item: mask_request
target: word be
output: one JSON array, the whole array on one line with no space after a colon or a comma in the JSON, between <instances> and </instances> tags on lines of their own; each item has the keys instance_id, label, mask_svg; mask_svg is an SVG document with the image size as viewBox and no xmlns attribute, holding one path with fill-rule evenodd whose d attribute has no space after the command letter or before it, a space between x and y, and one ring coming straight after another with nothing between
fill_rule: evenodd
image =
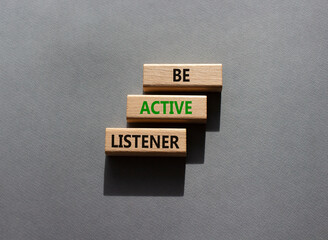
<instances>
[{"instance_id":1,"label":"word be","mask_svg":"<svg viewBox=\"0 0 328 240\"><path fill-rule=\"evenodd\" d=\"M222 64L144 64L143 75L143 88L144 92L220 92L222 88Z\"/></svg>"},{"instance_id":2,"label":"word be","mask_svg":"<svg viewBox=\"0 0 328 240\"><path fill-rule=\"evenodd\" d=\"M177 82L181 81L182 77L181 76L181 70L179 69L173 69L173 82ZM183 69L183 82L189 82L190 80L190 79L185 78L190 76L188 75L190 74L186 73L190 71L190 69Z\"/></svg>"}]
</instances>

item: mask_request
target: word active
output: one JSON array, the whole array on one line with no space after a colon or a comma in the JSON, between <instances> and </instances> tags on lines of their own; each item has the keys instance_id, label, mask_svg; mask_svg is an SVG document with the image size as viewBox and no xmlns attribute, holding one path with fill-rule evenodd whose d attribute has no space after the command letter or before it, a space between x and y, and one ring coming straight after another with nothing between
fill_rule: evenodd
<instances>
[{"instance_id":1,"label":"word active","mask_svg":"<svg viewBox=\"0 0 328 240\"><path fill-rule=\"evenodd\" d=\"M181 114L184 107L184 113L187 114L192 114L192 109L191 111L192 105L192 101L181 101L180 103L177 101L153 101L149 108L148 101L143 101L141 109L140 114L145 114L143 113L152 114L150 113L157 114L162 114L160 113L167 114L175 114L173 113ZM160 106L158 108L158 105L162 105Z\"/></svg>"},{"instance_id":2,"label":"word active","mask_svg":"<svg viewBox=\"0 0 328 240\"><path fill-rule=\"evenodd\" d=\"M128 95L127 100L127 121L130 122L182 122L205 123L207 118L207 96L185 96L163 95Z\"/></svg>"}]
</instances>

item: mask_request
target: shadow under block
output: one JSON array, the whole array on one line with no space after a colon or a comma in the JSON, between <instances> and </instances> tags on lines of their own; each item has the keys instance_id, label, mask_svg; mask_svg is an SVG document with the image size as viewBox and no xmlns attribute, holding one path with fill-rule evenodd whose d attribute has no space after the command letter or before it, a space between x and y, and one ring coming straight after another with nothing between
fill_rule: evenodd
<instances>
[{"instance_id":1,"label":"shadow under block","mask_svg":"<svg viewBox=\"0 0 328 240\"><path fill-rule=\"evenodd\" d=\"M186 134L186 129L182 129L146 128L106 128L105 147L105 151L106 155L113 156L157 156L178 157L182 157L186 156L187 150L186 141L187 143Z\"/></svg>"},{"instance_id":2,"label":"shadow under block","mask_svg":"<svg viewBox=\"0 0 328 240\"><path fill-rule=\"evenodd\" d=\"M127 122L171 122L194 123L206 123L207 117L207 96L196 96L190 95L186 96L180 95L127 95Z\"/></svg>"},{"instance_id":3,"label":"shadow under block","mask_svg":"<svg viewBox=\"0 0 328 240\"><path fill-rule=\"evenodd\" d=\"M144 64L143 69L143 88L144 92L163 92L167 91L186 92L220 92L222 89L222 64Z\"/></svg>"}]
</instances>

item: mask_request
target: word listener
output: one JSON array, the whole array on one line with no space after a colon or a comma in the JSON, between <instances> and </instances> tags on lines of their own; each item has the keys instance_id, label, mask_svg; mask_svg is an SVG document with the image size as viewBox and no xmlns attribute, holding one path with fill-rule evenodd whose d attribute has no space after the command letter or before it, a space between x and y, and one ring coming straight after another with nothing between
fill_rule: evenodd
<instances>
[{"instance_id":1,"label":"word listener","mask_svg":"<svg viewBox=\"0 0 328 240\"><path fill-rule=\"evenodd\" d=\"M114 135L114 133L111 137L111 147L114 148L158 148L162 148L179 149L178 140L179 142L179 137L174 135L140 135L132 135L128 134L124 135L118 134L120 135Z\"/></svg>"},{"instance_id":2,"label":"word listener","mask_svg":"<svg viewBox=\"0 0 328 240\"><path fill-rule=\"evenodd\" d=\"M148 101L143 101L143 103L141 107L140 114L168 114L192 114L191 107L192 101L181 101L179 104L178 101L154 101L150 104L148 104Z\"/></svg>"}]
</instances>

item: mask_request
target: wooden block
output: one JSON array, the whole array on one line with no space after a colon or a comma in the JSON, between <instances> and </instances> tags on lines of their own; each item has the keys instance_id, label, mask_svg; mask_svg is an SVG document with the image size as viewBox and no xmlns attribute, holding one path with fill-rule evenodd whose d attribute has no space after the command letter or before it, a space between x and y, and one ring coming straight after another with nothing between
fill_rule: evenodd
<instances>
[{"instance_id":1,"label":"wooden block","mask_svg":"<svg viewBox=\"0 0 328 240\"><path fill-rule=\"evenodd\" d=\"M221 91L222 87L222 64L144 64L143 75L143 88L144 92L163 92L167 91L194 92L217 92Z\"/></svg>"},{"instance_id":2,"label":"wooden block","mask_svg":"<svg viewBox=\"0 0 328 240\"><path fill-rule=\"evenodd\" d=\"M127 121L130 122L184 122L201 123L205 123L207 118L207 96L195 96L191 95L187 96L177 95L127 95Z\"/></svg>"},{"instance_id":3,"label":"wooden block","mask_svg":"<svg viewBox=\"0 0 328 240\"><path fill-rule=\"evenodd\" d=\"M106 155L117 156L164 156L181 157L186 156L187 151L186 142L186 129L142 128L106 128L105 147L105 151Z\"/></svg>"}]
</instances>

